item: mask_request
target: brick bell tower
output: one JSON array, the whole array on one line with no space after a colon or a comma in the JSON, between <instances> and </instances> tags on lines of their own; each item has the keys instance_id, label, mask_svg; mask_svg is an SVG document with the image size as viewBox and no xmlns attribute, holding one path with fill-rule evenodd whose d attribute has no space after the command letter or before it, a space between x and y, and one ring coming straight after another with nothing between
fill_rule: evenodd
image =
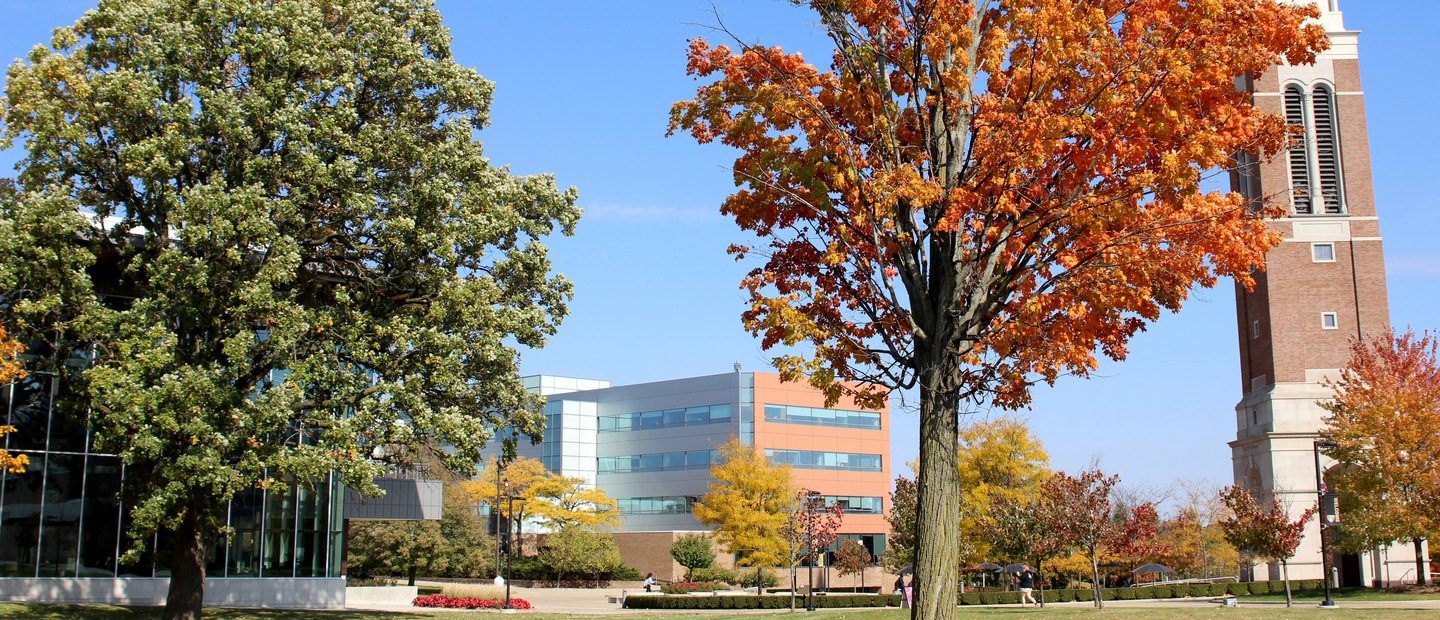
<instances>
[{"instance_id":1,"label":"brick bell tower","mask_svg":"<svg viewBox=\"0 0 1440 620\"><path fill-rule=\"evenodd\" d=\"M1277 497L1297 514L1316 503L1314 444L1325 412L1314 402L1332 395L1322 382L1348 363L1351 338L1368 338L1383 332L1389 323L1382 245L1373 193L1364 100L1359 73L1358 32L1345 29L1337 0L1284 0L1294 4L1317 4L1331 44L1312 66L1277 66L1242 85L1261 110L1282 116L1293 126L1303 128L1303 139L1267 162L1242 155L1231 177L1232 189L1254 200L1285 206L1286 213L1269 224L1284 235L1282 243L1267 255L1267 271L1257 274L1254 291L1236 288L1242 400L1236 406L1237 438L1231 443L1235 482L1260 490L1262 496ZM1333 575L1344 585L1369 585L1400 580L1408 569L1413 581L1414 557L1399 545L1393 552L1382 548L1360 556L1332 555ZM1319 578L1322 572L1317 523L1312 522L1295 557L1289 562L1291 579ZM1254 579L1279 579L1279 564L1255 567Z\"/></svg>"}]
</instances>

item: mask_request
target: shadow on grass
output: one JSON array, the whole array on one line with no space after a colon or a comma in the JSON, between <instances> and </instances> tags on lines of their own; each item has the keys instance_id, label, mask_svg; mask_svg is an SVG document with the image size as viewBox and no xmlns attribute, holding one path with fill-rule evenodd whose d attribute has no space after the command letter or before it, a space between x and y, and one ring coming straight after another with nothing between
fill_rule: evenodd
<instances>
[{"instance_id":1,"label":"shadow on grass","mask_svg":"<svg viewBox=\"0 0 1440 620\"><path fill-rule=\"evenodd\" d=\"M1382 589L1366 588L1336 588L1331 590L1332 600L1376 601L1396 601L1440 599L1440 593L1391 593ZM1318 601L1324 598L1324 588L1304 589L1292 589L1292 598ZM1258 595L1252 595L1240 598L1243 600L1262 600L1266 601L1275 600L1283 601L1286 595L1282 591Z\"/></svg>"},{"instance_id":2,"label":"shadow on grass","mask_svg":"<svg viewBox=\"0 0 1440 620\"><path fill-rule=\"evenodd\" d=\"M103 605L73 605L18 603L0 603L0 618L11 618L31 620L150 620L160 618L162 609L158 607L134 607ZM323 620L372 620L378 618L415 618L410 614L395 612L291 610L249 609L224 609L206 608L205 618L236 620L300 620L312 618Z\"/></svg>"}]
</instances>

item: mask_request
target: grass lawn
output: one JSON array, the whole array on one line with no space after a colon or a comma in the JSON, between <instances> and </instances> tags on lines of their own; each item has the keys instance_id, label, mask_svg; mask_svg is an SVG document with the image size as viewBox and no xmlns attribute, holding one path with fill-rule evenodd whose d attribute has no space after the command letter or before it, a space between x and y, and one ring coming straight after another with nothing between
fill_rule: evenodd
<instances>
[{"instance_id":1,"label":"grass lawn","mask_svg":"<svg viewBox=\"0 0 1440 620\"><path fill-rule=\"evenodd\" d=\"M1210 607L1186 608L1108 608L1103 610L1073 606L1043 609L1011 607L1005 608L959 609L959 618L1017 618L1040 614L1053 618L1123 618L1169 620L1220 618L1227 620L1254 620L1279 617L1294 618L1433 618L1436 612L1374 609L1352 609L1320 610L1313 607L1282 608L1266 607L1225 609ZM470 612L397 613L383 612L206 609L206 617L225 620L355 620L475 617L498 614L484 611ZM149 620L160 617L160 609L93 605L56 605L0 603L0 618L63 620ZM906 610L820 610L812 613L800 612L805 620L904 620L910 616ZM673 612L637 612L617 615L585 616L523 612L506 616L533 620L559 620L578 617L599 619L632 617L657 618L675 617ZM697 613L706 620L753 620L757 617L787 616L788 610L772 613Z\"/></svg>"},{"instance_id":2,"label":"grass lawn","mask_svg":"<svg viewBox=\"0 0 1440 620\"><path fill-rule=\"evenodd\" d=\"M1426 600L1440 599L1440 592L1412 593L1391 593L1381 589L1365 588L1338 588L1331 591L1332 600L1339 601L1393 601ZM1298 589L1292 590L1293 597L1297 599L1321 601L1324 597L1324 589ZM1252 595L1241 597L1241 601L1285 601L1284 592L1274 593Z\"/></svg>"}]
</instances>

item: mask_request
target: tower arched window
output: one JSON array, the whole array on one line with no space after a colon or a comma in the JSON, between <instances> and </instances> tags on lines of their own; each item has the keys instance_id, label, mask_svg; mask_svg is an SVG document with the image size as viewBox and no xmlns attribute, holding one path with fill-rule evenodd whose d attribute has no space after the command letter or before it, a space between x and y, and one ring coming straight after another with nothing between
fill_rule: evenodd
<instances>
[{"instance_id":1,"label":"tower arched window","mask_svg":"<svg viewBox=\"0 0 1440 620\"><path fill-rule=\"evenodd\" d=\"M1343 199L1339 160L1339 151L1333 92L1323 85L1316 87L1311 96L1317 184L1319 190L1318 199L1322 202L1324 213L1331 214L1343 213Z\"/></svg>"},{"instance_id":2,"label":"tower arched window","mask_svg":"<svg viewBox=\"0 0 1440 620\"><path fill-rule=\"evenodd\" d=\"M1313 208L1310 178L1311 170L1308 143L1308 129L1305 116L1305 95L1298 85L1291 85L1284 90L1284 106L1286 123L1295 128L1288 155L1291 181L1291 191L1295 214L1313 214Z\"/></svg>"},{"instance_id":3,"label":"tower arched window","mask_svg":"<svg viewBox=\"0 0 1440 620\"><path fill-rule=\"evenodd\" d=\"M1288 153L1293 206L1296 215L1309 215L1318 213L1340 214L1345 212L1338 128L1333 91L1327 85L1318 85L1307 95L1299 85L1292 84L1286 87L1284 94L1284 110L1286 122L1298 129Z\"/></svg>"}]
</instances>

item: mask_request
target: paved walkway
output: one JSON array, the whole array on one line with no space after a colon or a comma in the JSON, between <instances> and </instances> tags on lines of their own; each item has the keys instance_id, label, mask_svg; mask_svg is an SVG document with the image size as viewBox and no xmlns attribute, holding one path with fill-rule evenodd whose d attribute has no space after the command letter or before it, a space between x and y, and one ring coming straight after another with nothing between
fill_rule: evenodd
<instances>
[{"instance_id":1,"label":"paved walkway","mask_svg":"<svg viewBox=\"0 0 1440 620\"><path fill-rule=\"evenodd\" d=\"M618 597L624 592L644 595L643 591L615 588L585 589L553 588L530 588L512 587L512 596L530 601L535 611L558 614L596 615L636 613L648 613L641 610L632 611L622 609L619 604L609 602L610 597ZM1216 608L1219 598L1189 598L1185 599L1122 600L1106 601L1106 608ZM1440 599L1406 601L1339 601L1342 608L1359 609L1440 610ZM380 611L444 611L431 608L418 608L408 605L367 605L353 609ZM1284 601L1250 601L1240 598L1240 607L1284 608ZM1049 603L1049 607L1091 607L1091 602ZM1314 607L1318 603L1312 600L1296 601L1296 607ZM737 614L745 610L715 610L715 613ZM982 607L1001 607L1016 608L1018 605L995 605ZM761 613L772 613L776 610L755 610ZM706 613L696 609L685 613Z\"/></svg>"}]
</instances>

